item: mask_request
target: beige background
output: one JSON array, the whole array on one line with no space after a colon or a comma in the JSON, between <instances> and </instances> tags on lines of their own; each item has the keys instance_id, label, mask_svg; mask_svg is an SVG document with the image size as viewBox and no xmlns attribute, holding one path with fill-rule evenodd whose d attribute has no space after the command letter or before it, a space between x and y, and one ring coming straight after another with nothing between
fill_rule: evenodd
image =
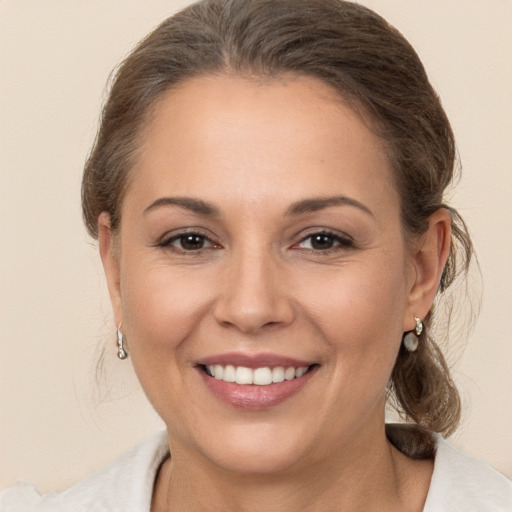
<instances>
[{"instance_id":1,"label":"beige background","mask_svg":"<svg viewBox=\"0 0 512 512\"><path fill-rule=\"evenodd\" d=\"M0 422L0 488L21 479L31 481L41 489L62 488L99 467L161 425L143 398L132 375L130 363L121 363L114 356L114 331L96 248L87 238L81 224L79 201L80 170L92 139L108 73L133 44L162 19L189 2L173 0L44 0L0 0L0 287ZM512 477L512 343L511 324L512 294L512 157L512 2L508 0L367 0L361 2L381 12L409 38L422 58L452 120L464 166L464 175L453 201L470 223L482 267L484 292L480 319L464 351L460 345L450 351L466 406L463 426L452 441L468 453L487 460ZM95 367L100 347L108 343L102 379L96 384Z\"/></svg>"}]
</instances>

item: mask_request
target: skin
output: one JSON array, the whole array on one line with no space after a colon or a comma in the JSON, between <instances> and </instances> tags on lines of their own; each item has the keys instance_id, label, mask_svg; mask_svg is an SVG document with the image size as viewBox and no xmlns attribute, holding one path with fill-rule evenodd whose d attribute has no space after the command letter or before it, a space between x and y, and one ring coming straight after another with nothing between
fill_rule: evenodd
<instances>
[{"instance_id":1,"label":"skin","mask_svg":"<svg viewBox=\"0 0 512 512\"><path fill-rule=\"evenodd\" d=\"M226 75L196 77L161 98L142 136L142 146L121 211L120 230L114 245L108 214L99 216L100 247L117 325L121 320L134 368L148 398L167 425L171 456L162 466L155 484L152 510L323 511L327 510L374 511L421 511L432 472L431 461L412 461L390 446L384 431L385 391L404 332L414 329L414 316L425 317L431 306L449 250L450 218L444 209L431 216L428 230L420 239L408 240L400 221L400 202L383 144L362 118L341 101L330 87L312 78L296 77L261 80ZM251 354L272 353L316 362L318 369L301 391L278 405L258 410L238 409L216 399L204 384L195 362L202 357L234 351ZM312 211L289 213L291 207L301 201L334 196L352 200ZM216 216L174 204L153 204L167 197L200 199L216 207ZM178 236L184 232L198 233L199 249L190 250ZM328 231L327 245L314 245L312 235Z\"/></svg>"}]
</instances>

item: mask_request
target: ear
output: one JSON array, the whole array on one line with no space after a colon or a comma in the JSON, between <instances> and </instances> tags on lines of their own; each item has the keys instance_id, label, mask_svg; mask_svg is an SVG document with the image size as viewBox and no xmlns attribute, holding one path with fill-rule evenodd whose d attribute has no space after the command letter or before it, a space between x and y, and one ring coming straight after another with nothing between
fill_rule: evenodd
<instances>
[{"instance_id":1,"label":"ear","mask_svg":"<svg viewBox=\"0 0 512 512\"><path fill-rule=\"evenodd\" d=\"M409 291L408 304L403 322L403 332L413 330L415 326L414 316L424 319L430 310L440 284L442 273L450 252L451 242L451 215L445 208L441 208L429 217L429 225L427 230L417 241L413 247L411 256L413 269L413 275L411 287Z\"/></svg>"},{"instance_id":2,"label":"ear","mask_svg":"<svg viewBox=\"0 0 512 512\"><path fill-rule=\"evenodd\" d=\"M100 254L107 282L111 302L113 311L115 325L119 326L122 321L122 305L120 289L120 277L119 256L117 253L117 249L114 244L114 236L111 227L110 215L106 212L102 212L98 219L98 234Z\"/></svg>"}]
</instances>

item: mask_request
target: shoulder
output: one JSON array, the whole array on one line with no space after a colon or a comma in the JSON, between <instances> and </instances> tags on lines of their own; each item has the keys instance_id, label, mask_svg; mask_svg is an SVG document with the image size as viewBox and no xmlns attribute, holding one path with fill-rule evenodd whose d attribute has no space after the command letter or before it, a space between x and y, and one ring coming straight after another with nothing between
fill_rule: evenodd
<instances>
[{"instance_id":1,"label":"shoulder","mask_svg":"<svg viewBox=\"0 0 512 512\"><path fill-rule=\"evenodd\" d=\"M24 483L20 483L13 487L0 492L0 512L53 512L74 510L73 512L104 510L117 510L125 512L137 512L149 510L154 480L159 466L168 453L168 445L166 432L162 432L148 439L120 457L114 462L108 466L60 493L39 494L34 486Z\"/></svg>"},{"instance_id":2,"label":"shoulder","mask_svg":"<svg viewBox=\"0 0 512 512\"><path fill-rule=\"evenodd\" d=\"M437 442L434 470L424 512L440 512L456 510L464 510L464 512L512 512L512 482L485 463L463 454L439 436L436 436Z\"/></svg>"},{"instance_id":3,"label":"shoulder","mask_svg":"<svg viewBox=\"0 0 512 512\"><path fill-rule=\"evenodd\" d=\"M415 425L399 424L386 424L386 431L389 441L400 451L412 459L434 459L434 468L425 505L423 512L450 512L454 511L475 512L512 512L512 482L484 462L465 455L452 446L440 436Z\"/></svg>"}]
</instances>

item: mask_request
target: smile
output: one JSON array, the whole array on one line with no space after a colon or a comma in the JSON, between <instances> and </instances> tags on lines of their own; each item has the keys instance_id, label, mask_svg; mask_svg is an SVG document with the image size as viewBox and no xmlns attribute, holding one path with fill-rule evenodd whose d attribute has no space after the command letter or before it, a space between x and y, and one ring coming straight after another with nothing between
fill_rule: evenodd
<instances>
[{"instance_id":1,"label":"smile","mask_svg":"<svg viewBox=\"0 0 512 512\"><path fill-rule=\"evenodd\" d=\"M318 363L270 354L262 354L252 355L235 353L212 356L196 361L195 365L206 387L212 395L224 403L232 407L245 409L260 410L279 404L300 393L321 367Z\"/></svg>"},{"instance_id":2,"label":"smile","mask_svg":"<svg viewBox=\"0 0 512 512\"><path fill-rule=\"evenodd\" d=\"M302 366L297 368L292 366L286 367L280 366L272 368L266 366L253 369L244 366L224 365L217 364L213 365L204 366L204 371L211 377L229 383L235 383L239 385L247 385L266 386L286 381L290 381L301 377L309 371L311 367Z\"/></svg>"}]
</instances>

